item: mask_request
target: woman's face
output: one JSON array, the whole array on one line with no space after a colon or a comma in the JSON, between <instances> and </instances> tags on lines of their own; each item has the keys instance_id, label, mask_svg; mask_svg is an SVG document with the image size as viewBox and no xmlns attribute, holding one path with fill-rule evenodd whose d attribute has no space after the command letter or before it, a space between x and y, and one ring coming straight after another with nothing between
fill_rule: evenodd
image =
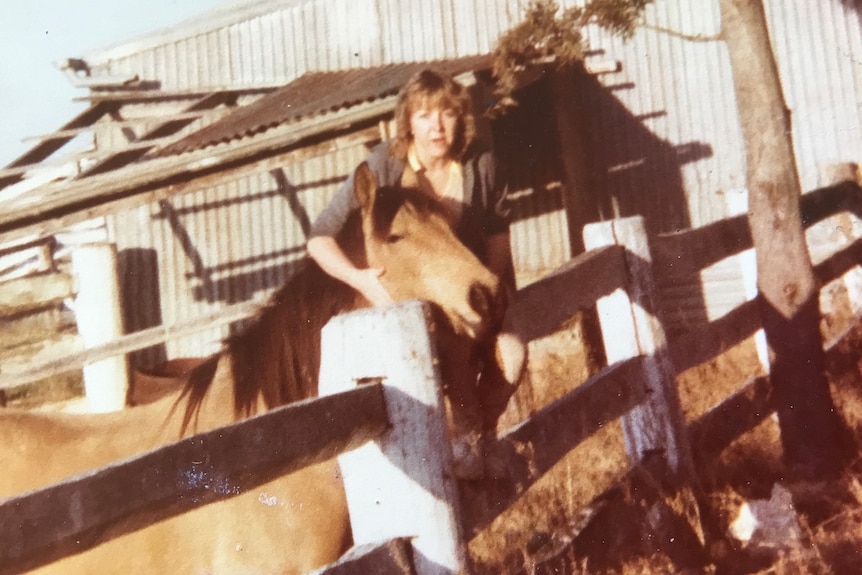
<instances>
[{"instance_id":1,"label":"woman's face","mask_svg":"<svg viewBox=\"0 0 862 575\"><path fill-rule=\"evenodd\" d=\"M430 105L426 101L415 109L410 116L410 126L414 144L421 159L429 160L449 158L456 135L458 116L456 110L449 108L444 108L439 105Z\"/></svg>"}]
</instances>

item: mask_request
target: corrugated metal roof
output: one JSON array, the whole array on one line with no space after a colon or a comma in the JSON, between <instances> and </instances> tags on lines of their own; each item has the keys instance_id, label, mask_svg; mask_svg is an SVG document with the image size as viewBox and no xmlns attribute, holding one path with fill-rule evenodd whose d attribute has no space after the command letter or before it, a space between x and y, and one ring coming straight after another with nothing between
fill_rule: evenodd
<instances>
[{"instance_id":1,"label":"corrugated metal roof","mask_svg":"<svg viewBox=\"0 0 862 575\"><path fill-rule=\"evenodd\" d=\"M476 70L489 69L491 65L491 55L479 55L447 60L393 64L372 68L365 68L328 72L316 72L306 74L273 93L236 110L220 120L164 148L157 154L163 156L183 153L261 133L273 127L303 118L341 109L395 95L413 74L427 68L454 76Z\"/></svg>"}]
</instances>

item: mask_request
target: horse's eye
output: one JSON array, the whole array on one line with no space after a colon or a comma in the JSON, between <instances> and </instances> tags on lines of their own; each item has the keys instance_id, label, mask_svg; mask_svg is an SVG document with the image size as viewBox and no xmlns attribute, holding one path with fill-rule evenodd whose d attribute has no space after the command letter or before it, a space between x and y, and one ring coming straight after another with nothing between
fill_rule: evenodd
<instances>
[{"instance_id":1,"label":"horse's eye","mask_svg":"<svg viewBox=\"0 0 862 575\"><path fill-rule=\"evenodd\" d=\"M392 244L396 243L400 241L404 238L403 234L394 233L390 233L387 237L386 239L387 243Z\"/></svg>"}]
</instances>

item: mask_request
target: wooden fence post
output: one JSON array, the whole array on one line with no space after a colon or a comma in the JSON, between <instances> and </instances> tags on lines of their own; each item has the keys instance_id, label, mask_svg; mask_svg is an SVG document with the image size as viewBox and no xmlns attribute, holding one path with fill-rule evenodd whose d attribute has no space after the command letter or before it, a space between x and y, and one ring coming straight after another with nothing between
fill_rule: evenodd
<instances>
[{"instance_id":1,"label":"wooden fence post","mask_svg":"<svg viewBox=\"0 0 862 575\"><path fill-rule=\"evenodd\" d=\"M468 572L456 482L451 473L451 456L439 370L436 365L435 346L429 335L430 311L427 304L415 301L390 306L356 311L333 318L322 331L320 394L325 395L352 388L364 381L382 381L391 429L379 439L339 457L347 497L355 545L375 543L399 537L412 537L413 558L417 575L451 575Z\"/></svg>"},{"instance_id":2,"label":"wooden fence post","mask_svg":"<svg viewBox=\"0 0 862 575\"><path fill-rule=\"evenodd\" d=\"M109 342L122 335L123 329L117 269L117 258L116 247L112 244L101 243L81 246L74 250L72 257L73 272L77 286L77 294L74 304L76 323L85 347L92 347ZM125 408L129 384L129 373L125 354L83 366L83 372L86 396L92 412L107 412Z\"/></svg>"},{"instance_id":3,"label":"wooden fence post","mask_svg":"<svg viewBox=\"0 0 862 575\"><path fill-rule=\"evenodd\" d=\"M753 245L735 255L739 264L746 301L754 300L758 295L756 253ZM729 217L736 216L747 217L748 203L748 189L742 189L724 195ZM761 367L767 372L769 371L768 346L764 330L761 326L754 334L755 347Z\"/></svg>"},{"instance_id":4,"label":"wooden fence post","mask_svg":"<svg viewBox=\"0 0 862 575\"><path fill-rule=\"evenodd\" d=\"M632 464L636 465L650 452L662 453L670 473L680 479L692 476L693 465L675 380L675 371L670 361L663 328L656 314L655 284L652 275L650 250L642 216L637 216L586 225L584 229L584 239L587 250L617 243L625 248L628 290L620 289L598 300L597 305L607 358L608 365L639 355L644 355L644 378L649 394L647 400L621 418L627 454Z\"/></svg>"}]
</instances>

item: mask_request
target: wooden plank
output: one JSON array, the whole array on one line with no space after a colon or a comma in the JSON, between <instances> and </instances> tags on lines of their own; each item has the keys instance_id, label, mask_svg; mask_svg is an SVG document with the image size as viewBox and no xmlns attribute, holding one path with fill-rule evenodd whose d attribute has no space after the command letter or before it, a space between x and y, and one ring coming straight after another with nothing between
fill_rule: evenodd
<instances>
[{"instance_id":1,"label":"wooden plank","mask_svg":"<svg viewBox=\"0 0 862 575\"><path fill-rule=\"evenodd\" d=\"M653 240L656 261L663 273L670 272L674 275L691 275L730 256L740 253L753 246L747 215L745 214L720 220L697 228L657 235ZM803 195L800 201L803 225L807 228L829 217L842 213L850 213L862 217L862 189L853 182L842 181L834 185L814 190Z\"/></svg>"},{"instance_id":2,"label":"wooden plank","mask_svg":"<svg viewBox=\"0 0 862 575\"><path fill-rule=\"evenodd\" d=\"M657 235L652 242L658 273L672 277L689 276L726 258L751 248L753 244L746 215L740 215L714 222L698 228Z\"/></svg>"},{"instance_id":3,"label":"wooden plank","mask_svg":"<svg viewBox=\"0 0 862 575\"><path fill-rule=\"evenodd\" d=\"M440 575L466 572L467 566L459 506L458 487L454 478L442 386L435 350L429 334L430 308L428 303L412 301L383 307L360 310L333 318L322 330L320 393L331 393L351 388L364 379L382 379L386 403L392 428L376 441L339 457L348 505L354 542L358 544L372 543L397 537L411 537L415 570L420 575Z\"/></svg>"},{"instance_id":4,"label":"wooden plank","mask_svg":"<svg viewBox=\"0 0 862 575\"><path fill-rule=\"evenodd\" d=\"M577 256L544 278L518 291L516 299L508 311L513 323L514 330L523 341L530 341L552 333L566 320L579 311L593 306L598 298L609 294L624 284L623 250L618 246L604 246Z\"/></svg>"},{"instance_id":5,"label":"wooden plank","mask_svg":"<svg viewBox=\"0 0 862 575\"><path fill-rule=\"evenodd\" d=\"M181 119L167 119L150 128L137 138L137 144L149 143L149 146L125 147L103 158L97 163L89 168L77 178L86 178L97 174L109 172L120 168L133 162L144 156L147 152L154 148L160 140L174 135L197 120L197 117ZM211 110L223 103L229 98L228 94L221 92L213 92L203 96L182 110L188 112L204 110Z\"/></svg>"},{"instance_id":6,"label":"wooden plank","mask_svg":"<svg viewBox=\"0 0 862 575\"><path fill-rule=\"evenodd\" d=\"M275 91L278 87L264 87L225 88L218 90L200 90L178 91L152 90L115 90L103 92L93 92L88 95L74 98L73 101L96 102L109 102L119 104L128 104L197 99L216 92L232 97L241 95L266 94Z\"/></svg>"},{"instance_id":7,"label":"wooden plank","mask_svg":"<svg viewBox=\"0 0 862 575\"><path fill-rule=\"evenodd\" d=\"M140 80L138 74L130 75L112 75L79 77L73 74L67 74L74 88L99 89L113 89L121 87L130 86Z\"/></svg>"},{"instance_id":8,"label":"wooden plank","mask_svg":"<svg viewBox=\"0 0 862 575\"><path fill-rule=\"evenodd\" d=\"M384 432L388 423L381 385L366 385L345 393L288 405L229 426L207 432L73 478L55 485L8 499L0 505L0 575L19 573L92 547L103 541L252 488L309 465L330 459L343 451L355 448ZM202 471L230 488L210 489L207 484L182 480L182 473Z\"/></svg>"},{"instance_id":9,"label":"wooden plank","mask_svg":"<svg viewBox=\"0 0 862 575\"><path fill-rule=\"evenodd\" d=\"M193 334L204 330L249 318L257 312L263 304L252 301L232 305L196 318L168 326L158 326L123 336L109 343L93 347L87 350L39 363L26 371L11 373L0 371L0 390L22 385L114 356L129 353L167 341Z\"/></svg>"},{"instance_id":10,"label":"wooden plank","mask_svg":"<svg viewBox=\"0 0 862 575\"><path fill-rule=\"evenodd\" d=\"M59 354L66 354L73 350L80 350L81 343L77 334L73 333L74 321L55 306L41 310L0 318L0 332L2 336L0 343L0 365L12 372L25 370L31 357L55 357ZM56 343L63 341L62 346Z\"/></svg>"},{"instance_id":11,"label":"wooden plank","mask_svg":"<svg viewBox=\"0 0 862 575\"><path fill-rule=\"evenodd\" d=\"M757 299L744 302L723 316L710 322L690 329L669 343L669 350L675 370L679 373L712 359L722 351L728 349L754 335L762 326Z\"/></svg>"},{"instance_id":12,"label":"wooden plank","mask_svg":"<svg viewBox=\"0 0 862 575\"><path fill-rule=\"evenodd\" d=\"M50 237L48 238L40 238L7 244L0 247L0 257L4 257L13 254L27 250L36 249L40 251L46 251L50 252L53 248L56 242L55 238Z\"/></svg>"},{"instance_id":13,"label":"wooden plank","mask_svg":"<svg viewBox=\"0 0 862 575\"><path fill-rule=\"evenodd\" d=\"M71 275L61 272L49 272L10 280L0 283L0 316L29 311L49 306L73 295L73 281Z\"/></svg>"},{"instance_id":14,"label":"wooden plank","mask_svg":"<svg viewBox=\"0 0 862 575\"><path fill-rule=\"evenodd\" d=\"M320 569L308 573L308 575L416 575L413 565L410 539L402 537L393 539L377 544L366 544L353 547L336 562Z\"/></svg>"},{"instance_id":15,"label":"wooden plank","mask_svg":"<svg viewBox=\"0 0 862 575\"><path fill-rule=\"evenodd\" d=\"M719 453L743 433L755 427L775 410L771 384L768 375L748 379L742 387L713 407L697 419L689 424L689 432L694 452L699 460L705 460ZM855 321L849 329L832 340L824 343L824 350L827 355L827 364L844 361L840 357L842 347L848 346L854 349L858 346L852 339L856 323ZM721 348L712 349L713 358ZM833 364L827 370L838 369Z\"/></svg>"},{"instance_id":16,"label":"wooden plank","mask_svg":"<svg viewBox=\"0 0 862 575\"><path fill-rule=\"evenodd\" d=\"M601 428L643 402L648 393L643 381L644 358L638 356L607 367L567 394L538 411L528 419L503 433L494 448L494 457L504 462L508 471L506 484L495 485L492 499L493 507L487 510L487 515L466 518L467 532L475 532L487 525L510 506L522 493L537 481L569 452Z\"/></svg>"},{"instance_id":17,"label":"wooden plank","mask_svg":"<svg viewBox=\"0 0 862 575\"><path fill-rule=\"evenodd\" d=\"M744 433L752 429L774 411L775 407L772 395L772 388L768 376L760 376L748 380L743 387L722 401L689 425L689 430L693 451L701 462L707 462Z\"/></svg>"},{"instance_id":18,"label":"wooden plank","mask_svg":"<svg viewBox=\"0 0 862 575\"><path fill-rule=\"evenodd\" d=\"M122 120L113 119L109 122L103 123L97 123L93 125L74 129L59 130L49 134L42 134L25 137L22 141L44 141L65 138L69 136L73 137L83 133L91 131L94 127L105 128L134 127L142 127L148 124L153 124L176 120L192 120L207 116L211 118L218 118L232 111L231 109L200 110L198 111L166 114L155 117L151 116L134 117Z\"/></svg>"},{"instance_id":19,"label":"wooden plank","mask_svg":"<svg viewBox=\"0 0 862 575\"><path fill-rule=\"evenodd\" d=\"M862 260L862 238L857 238L850 244L837 251L821 262L814 267L815 274L820 284L824 286L833 280L841 277L848 272L858 266Z\"/></svg>"},{"instance_id":20,"label":"wooden plank","mask_svg":"<svg viewBox=\"0 0 862 575\"><path fill-rule=\"evenodd\" d=\"M72 136L67 139L53 140L39 144L9 164L6 168L35 167L43 160L50 156L64 145ZM85 126L90 126L100 118L115 109L116 105L112 103L94 103L60 128L62 130L74 129ZM2 178L0 182L0 189L11 182L10 178Z\"/></svg>"},{"instance_id":21,"label":"wooden plank","mask_svg":"<svg viewBox=\"0 0 862 575\"><path fill-rule=\"evenodd\" d=\"M39 163L29 164L24 166L16 167L9 167L0 169L0 189L16 181L20 180L22 176L32 169L43 165Z\"/></svg>"},{"instance_id":22,"label":"wooden plank","mask_svg":"<svg viewBox=\"0 0 862 575\"><path fill-rule=\"evenodd\" d=\"M831 216L841 213L855 214L857 217L862 216L862 189L857 183L850 181L842 181L833 185L817 189L803 195L800 199L800 208L803 226L807 228Z\"/></svg>"}]
</instances>

